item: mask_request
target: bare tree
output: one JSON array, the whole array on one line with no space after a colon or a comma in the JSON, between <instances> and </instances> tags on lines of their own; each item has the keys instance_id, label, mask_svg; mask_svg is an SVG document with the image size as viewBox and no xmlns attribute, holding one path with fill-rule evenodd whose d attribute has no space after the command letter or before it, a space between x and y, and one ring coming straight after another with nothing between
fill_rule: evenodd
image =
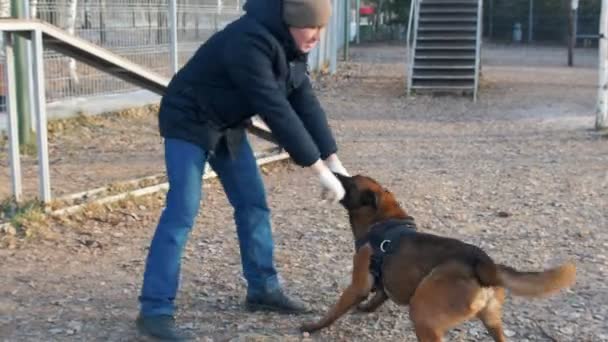
<instances>
[{"instance_id":1,"label":"bare tree","mask_svg":"<svg viewBox=\"0 0 608 342\"><path fill-rule=\"evenodd\" d=\"M182 35L185 35L186 31L187 23L188 4L188 0L181 0L183 6L181 6L182 10L181 15L182 13L181 20L181 25L178 25L181 27ZM178 12L180 8L180 1L177 1L178 5Z\"/></svg>"},{"instance_id":2,"label":"bare tree","mask_svg":"<svg viewBox=\"0 0 608 342\"><path fill-rule=\"evenodd\" d=\"M10 15L10 4L11 6L10 0L0 0L0 17L9 17Z\"/></svg>"},{"instance_id":3,"label":"bare tree","mask_svg":"<svg viewBox=\"0 0 608 342\"><path fill-rule=\"evenodd\" d=\"M100 1L99 14L99 26L100 40L100 44L103 45L106 43L106 26L105 22L106 0L98 0Z\"/></svg>"},{"instance_id":4,"label":"bare tree","mask_svg":"<svg viewBox=\"0 0 608 342\"><path fill-rule=\"evenodd\" d=\"M90 3L91 0L83 0L83 5L84 3L83 10L83 22L84 20L83 27L85 29L91 29L92 27L92 21Z\"/></svg>"},{"instance_id":5,"label":"bare tree","mask_svg":"<svg viewBox=\"0 0 608 342\"><path fill-rule=\"evenodd\" d=\"M137 5L137 1L135 0L129 0L131 13L132 17L132 28L135 28L137 25L137 20L136 15L137 9L136 11Z\"/></svg>"},{"instance_id":6,"label":"bare tree","mask_svg":"<svg viewBox=\"0 0 608 342\"><path fill-rule=\"evenodd\" d=\"M66 25L65 28L69 34L74 35L75 31L75 27L77 14L77 0L68 0L67 7ZM75 87L79 84L79 80L77 72L76 64L76 60L73 58L69 58L68 63L68 68L70 76L70 83L71 87Z\"/></svg>"},{"instance_id":7,"label":"bare tree","mask_svg":"<svg viewBox=\"0 0 608 342\"><path fill-rule=\"evenodd\" d=\"M30 0L30 17L34 19L37 18L38 14L38 0Z\"/></svg>"},{"instance_id":8,"label":"bare tree","mask_svg":"<svg viewBox=\"0 0 608 342\"><path fill-rule=\"evenodd\" d=\"M163 44L168 41L167 32L167 13L163 9L162 5L163 1L162 0L158 0L157 13L157 39L156 44Z\"/></svg>"},{"instance_id":9,"label":"bare tree","mask_svg":"<svg viewBox=\"0 0 608 342\"><path fill-rule=\"evenodd\" d=\"M200 21L200 16L195 14L194 16L195 22L195 37L198 39L200 37L200 33L199 28L200 24L199 19Z\"/></svg>"},{"instance_id":10,"label":"bare tree","mask_svg":"<svg viewBox=\"0 0 608 342\"><path fill-rule=\"evenodd\" d=\"M148 9L146 13L146 17L148 25L148 33L147 42L148 44L152 42L152 26L153 28L152 19L152 0L148 0Z\"/></svg>"},{"instance_id":11,"label":"bare tree","mask_svg":"<svg viewBox=\"0 0 608 342\"><path fill-rule=\"evenodd\" d=\"M0 17L10 17L10 13L11 7L10 0L0 0ZM0 47L2 47L4 46L3 36L4 35L0 34ZM4 49L0 48L0 52L0 56L4 56ZM0 80L1 83L4 80Z\"/></svg>"}]
</instances>

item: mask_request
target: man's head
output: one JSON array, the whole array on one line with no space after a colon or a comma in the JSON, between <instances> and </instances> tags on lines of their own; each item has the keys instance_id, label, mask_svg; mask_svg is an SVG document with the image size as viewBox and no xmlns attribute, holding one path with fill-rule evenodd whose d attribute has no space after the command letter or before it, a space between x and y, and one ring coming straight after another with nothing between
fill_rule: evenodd
<instances>
[{"instance_id":1,"label":"man's head","mask_svg":"<svg viewBox=\"0 0 608 342\"><path fill-rule=\"evenodd\" d=\"M331 15L331 5L330 0L284 0L283 9L283 20L289 28L290 33L299 51L306 53L310 52L319 41L321 31L327 24Z\"/></svg>"}]
</instances>

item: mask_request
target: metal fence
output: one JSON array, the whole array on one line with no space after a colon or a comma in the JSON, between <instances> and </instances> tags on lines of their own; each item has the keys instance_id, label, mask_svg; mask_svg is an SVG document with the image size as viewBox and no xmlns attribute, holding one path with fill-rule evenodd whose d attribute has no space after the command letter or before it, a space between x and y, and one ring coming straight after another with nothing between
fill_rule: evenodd
<instances>
[{"instance_id":1,"label":"metal fence","mask_svg":"<svg viewBox=\"0 0 608 342\"><path fill-rule=\"evenodd\" d=\"M30 15L48 22L112 51L160 74L168 77L172 76L171 55L171 45L169 36L170 12L169 0L30 0ZM72 99L131 93L138 90L138 88L86 65L74 61L69 58L50 51L45 51L45 72L48 102L59 102ZM185 63L201 44L213 34L243 14L242 10L243 0L177 0L176 7L178 65ZM310 55L309 63L312 70L326 69L335 66L338 51L345 43L345 27L344 22L347 0L332 1L334 8L334 15L320 43ZM71 108L73 112L83 111L83 108ZM5 16L8 11L0 9L0 14Z\"/></svg>"},{"instance_id":2,"label":"metal fence","mask_svg":"<svg viewBox=\"0 0 608 342\"><path fill-rule=\"evenodd\" d=\"M484 35L487 39L498 42L514 42L564 44L567 40L570 9L570 1L542 0L490 0L484 2ZM580 1L576 16L573 20L574 28L579 43L584 45L585 39L592 39L594 45L597 46L597 40L599 24L600 0Z\"/></svg>"}]
</instances>

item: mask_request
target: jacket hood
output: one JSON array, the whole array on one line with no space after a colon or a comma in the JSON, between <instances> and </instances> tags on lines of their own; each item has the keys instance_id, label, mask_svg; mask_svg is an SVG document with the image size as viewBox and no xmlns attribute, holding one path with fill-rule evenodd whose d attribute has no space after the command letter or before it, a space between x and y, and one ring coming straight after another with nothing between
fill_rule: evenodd
<instances>
[{"instance_id":1,"label":"jacket hood","mask_svg":"<svg viewBox=\"0 0 608 342\"><path fill-rule=\"evenodd\" d=\"M283 0L247 0L243 7L248 16L262 25L272 33L278 41L282 44L289 59L293 59L297 57L303 57L302 53L298 51L288 28L283 19Z\"/></svg>"}]
</instances>

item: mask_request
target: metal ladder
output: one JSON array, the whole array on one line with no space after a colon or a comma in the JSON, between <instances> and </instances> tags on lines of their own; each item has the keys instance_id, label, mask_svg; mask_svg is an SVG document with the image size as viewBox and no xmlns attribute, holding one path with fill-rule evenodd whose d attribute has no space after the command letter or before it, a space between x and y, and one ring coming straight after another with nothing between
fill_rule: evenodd
<instances>
[{"instance_id":1,"label":"metal ladder","mask_svg":"<svg viewBox=\"0 0 608 342\"><path fill-rule=\"evenodd\" d=\"M475 102L477 97L480 63L481 29L483 0L412 0L407 35L408 51L407 64L408 68L407 77L407 93L411 96L412 91L447 92L462 92L472 94Z\"/></svg>"}]
</instances>

